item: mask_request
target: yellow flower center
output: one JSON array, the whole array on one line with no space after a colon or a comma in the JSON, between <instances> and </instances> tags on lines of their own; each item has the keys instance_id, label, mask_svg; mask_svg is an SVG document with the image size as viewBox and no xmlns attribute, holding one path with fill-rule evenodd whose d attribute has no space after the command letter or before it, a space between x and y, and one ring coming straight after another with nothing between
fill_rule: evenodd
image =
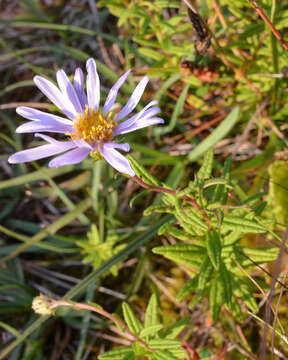
<instances>
[{"instance_id":1,"label":"yellow flower center","mask_svg":"<svg viewBox=\"0 0 288 360\"><path fill-rule=\"evenodd\" d=\"M103 112L99 112L98 109L94 110L90 109L87 104L84 111L84 112L77 117L74 121L74 126L77 133L69 134L73 140L77 140L81 139L87 142L91 145L96 145L99 143L107 141L111 141L113 137L113 129L116 125L116 115L114 115L110 112L105 116Z\"/></svg>"}]
</instances>

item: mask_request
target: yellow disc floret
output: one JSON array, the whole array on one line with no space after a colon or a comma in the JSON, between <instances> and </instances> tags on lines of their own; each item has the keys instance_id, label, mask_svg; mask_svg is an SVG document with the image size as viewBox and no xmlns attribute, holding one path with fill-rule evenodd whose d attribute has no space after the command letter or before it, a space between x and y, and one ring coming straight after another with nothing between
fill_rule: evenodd
<instances>
[{"instance_id":1,"label":"yellow disc floret","mask_svg":"<svg viewBox=\"0 0 288 360\"><path fill-rule=\"evenodd\" d=\"M86 105L84 112L77 117L74 121L74 125L76 132L70 135L73 140L81 139L87 142L92 145L103 142L107 141L111 141L113 137L113 131L112 131L116 124L115 116L110 112L105 116L103 112L99 112L97 108L96 110L91 109Z\"/></svg>"}]
</instances>

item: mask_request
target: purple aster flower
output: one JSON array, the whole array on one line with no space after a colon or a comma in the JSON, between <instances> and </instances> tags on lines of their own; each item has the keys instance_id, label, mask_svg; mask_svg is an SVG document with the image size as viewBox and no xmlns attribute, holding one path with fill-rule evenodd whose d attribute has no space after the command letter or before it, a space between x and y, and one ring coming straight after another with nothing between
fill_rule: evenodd
<instances>
[{"instance_id":1,"label":"purple aster flower","mask_svg":"<svg viewBox=\"0 0 288 360\"><path fill-rule=\"evenodd\" d=\"M9 163L21 163L36 160L55 155L60 154L49 162L49 167L59 167L64 165L80 163L89 154L95 159L103 158L113 167L120 172L131 176L135 175L128 161L117 149L127 152L131 149L128 143L120 144L113 141L114 137L155 124L164 123L163 119L156 116L161 110L156 106L157 101L151 101L141 111L127 119L122 120L133 111L137 105L149 80L147 76L142 79L136 87L128 101L118 114L114 114L111 109L115 102L119 89L128 77L130 70L123 74L110 90L103 107L100 107L100 83L94 59L89 59L86 64L87 72L86 86L87 94L84 89L84 77L81 68L76 68L73 85L63 70L57 71L57 79L58 87L43 77L35 76L34 81L39 89L65 114L67 118L47 113L28 107L20 107L16 108L17 113L30 121L21 125L16 129L16 133L25 133L32 132L47 142L47 144L15 153L8 158ZM62 133L71 138L67 141L60 141L38 132Z\"/></svg>"}]
</instances>

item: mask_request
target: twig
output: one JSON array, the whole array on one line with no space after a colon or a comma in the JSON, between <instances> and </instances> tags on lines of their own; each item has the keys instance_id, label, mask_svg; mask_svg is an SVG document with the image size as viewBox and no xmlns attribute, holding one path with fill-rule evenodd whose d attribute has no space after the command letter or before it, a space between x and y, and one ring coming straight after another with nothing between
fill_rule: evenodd
<instances>
[{"instance_id":1,"label":"twig","mask_svg":"<svg viewBox=\"0 0 288 360\"><path fill-rule=\"evenodd\" d=\"M286 51L288 51L288 44L284 39L281 34L275 27L263 10L257 3L255 0L250 0L250 1L254 7L259 16L260 16L269 27L272 32L277 39L281 44Z\"/></svg>"},{"instance_id":2,"label":"twig","mask_svg":"<svg viewBox=\"0 0 288 360\"><path fill-rule=\"evenodd\" d=\"M272 352L272 360L274 359L274 351L275 337L276 325L279 311L281 299L284 291L284 286L281 286L281 288L279 296L276 307L276 311L274 317L273 325L272 336L271 346ZM286 282L288 274L288 270L287 268L285 274L284 278L284 282Z\"/></svg>"},{"instance_id":3,"label":"twig","mask_svg":"<svg viewBox=\"0 0 288 360\"><path fill-rule=\"evenodd\" d=\"M278 275L280 270L281 262L284 251L288 237L288 228L287 228L281 245L277 261L276 262L275 269L271 283L269 296L268 294L265 310L265 322L263 335L259 350L259 360L265 360L266 358L267 341L268 329L268 324L270 324L271 314L270 305L272 302L274 295L274 290L277 280Z\"/></svg>"}]
</instances>

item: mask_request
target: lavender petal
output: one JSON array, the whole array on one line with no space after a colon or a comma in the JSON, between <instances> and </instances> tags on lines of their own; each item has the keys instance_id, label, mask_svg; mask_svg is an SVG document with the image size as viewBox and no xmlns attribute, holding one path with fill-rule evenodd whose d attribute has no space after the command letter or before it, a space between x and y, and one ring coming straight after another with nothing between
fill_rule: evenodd
<instances>
[{"instance_id":1,"label":"lavender petal","mask_svg":"<svg viewBox=\"0 0 288 360\"><path fill-rule=\"evenodd\" d=\"M74 87L77 94L80 102L82 106L83 111L85 110L85 106L89 104L88 103L87 97L84 90L84 78L82 70L79 68L77 68L75 72L74 79Z\"/></svg>"},{"instance_id":2,"label":"lavender petal","mask_svg":"<svg viewBox=\"0 0 288 360\"><path fill-rule=\"evenodd\" d=\"M150 109L149 108L157 103L156 99L147 104L141 111L125 121L119 124L115 127L113 131L115 135L118 135L122 133L122 131L131 126L140 119L144 119L145 120L150 117L151 117L151 114L155 114L160 112L160 109L157 107Z\"/></svg>"},{"instance_id":3,"label":"lavender petal","mask_svg":"<svg viewBox=\"0 0 288 360\"><path fill-rule=\"evenodd\" d=\"M51 144L47 144L30 149L25 150L18 152L17 152L8 158L8 162L12 164L16 163L20 163L32 161L40 159L54 155L62 152L66 150L68 150L68 146L60 146L57 144L53 144L49 143ZM71 148L75 147L75 145L71 142Z\"/></svg>"},{"instance_id":4,"label":"lavender petal","mask_svg":"<svg viewBox=\"0 0 288 360\"><path fill-rule=\"evenodd\" d=\"M131 70L128 70L128 71L124 73L112 87L110 90L104 105L103 109L104 115L106 115L114 104L117 97L118 92L120 88L126 80Z\"/></svg>"},{"instance_id":5,"label":"lavender petal","mask_svg":"<svg viewBox=\"0 0 288 360\"><path fill-rule=\"evenodd\" d=\"M157 118L157 117L155 118L150 118L144 121L139 121L134 123L129 127L127 127L119 132L119 130L116 135L125 134L131 132L153 125L159 124L163 124L164 122L165 121L161 118Z\"/></svg>"},{"instance_id":6,"label":"lavender petal","mask_svg":"<svg viewBox=\"0 0 288 360\"><path fill-rule=\"evenodd\" d=\"M85 158L87 157L90 151L89 149L85 148L77 148L65 153L55 158L49 162L49 167L56 168L60 167L65 165L76 164L80 162Z\"/></svg>"},{"instance_id":7,"label":"lavender petal","mask_svg":"<svg viewBox=\"0 0 288 360\"><path fill-rule=\"evenodd\" d=\"M113 148L109 146L105 146L105 143L101 146L100 151L105 160L114 168L121 173L127 174L131 176L135 175L134 171L133 171L129 162L125 157Z\"/></svg>"},{"instance_id":8,"label":"lavender petal","mask_svg":"<svg viewBox=\"0 0 288 360\"><path fill-rule=\"evenodd\" d=\"M18 114L33 121L28 122L21 125L16 129L16 133L22 133L42 131L46 131L58 133L62 133L71 132L73 129L73 122L64 118L48 113L42 112L38 110L26 107L19 107L15 110Z\"/></svg>"},{"instance_id":9,"label":"lavender petal","mask_svg":"<svg viewBox=\"0 0 288 360\"><path fill-rule=\"evenodd\" d=\"M82 113L83 109L78 98L78 96L71 82L68 77L64 71L65 70L59 70L56 75L57 79L58 85L60 89L66 98L73 106L76 113Z\"/></svg>"},{"instance_id":10,"label":"lavender petal","mask_svg":"<svg viewBox=\"0 0 288 360\"><path fill-rule=\"evenodd\" d=\"M117 148L123 151L128 152L130 151L130 147L129 143L125 143L121 144L113 142L105 142L105 148Z\"/></svg>"},{"instance_id":11,"label":"lavender petal","mask_svg":"<svg viewBox=\"0 0 288 360\"><path fill-rule=\"evenodd\" d=\"M34 81L36 85L42 92L44 94L51 100L51 102L55 104L68 118L72 120L77 116L77 111L76 113L74 107L71 103L54 84L50 81L40 76L34 76Z\"/></svg>"},{"instance_id":12,"label":"lavender petal","mask_svg":"<svg viewBox=\"0 0 288 360\"><path fill-rule=\"evenodd\" d=\"M141 97L149 80L149 79L146 75L139 83L134 90L131 96L125 106L121 110L118 114L117 119L117 121L121 120L123 118L133 111L133 110L137 105L138 104Z\"/></svg>"},{"instance_id":13,"label":"lavender petal","mask_svg":"<svg viewBox=\"0 0 288 360\"><path fill-rule=\"evenodd\" d=\"M86 63L87 75L87 88L88 102L89 108L94 109L92 110L98 109L100 100L100 82L96 67L96 64L94 60L95 59L89 58Z\"/></svg>"}]
</instances>

